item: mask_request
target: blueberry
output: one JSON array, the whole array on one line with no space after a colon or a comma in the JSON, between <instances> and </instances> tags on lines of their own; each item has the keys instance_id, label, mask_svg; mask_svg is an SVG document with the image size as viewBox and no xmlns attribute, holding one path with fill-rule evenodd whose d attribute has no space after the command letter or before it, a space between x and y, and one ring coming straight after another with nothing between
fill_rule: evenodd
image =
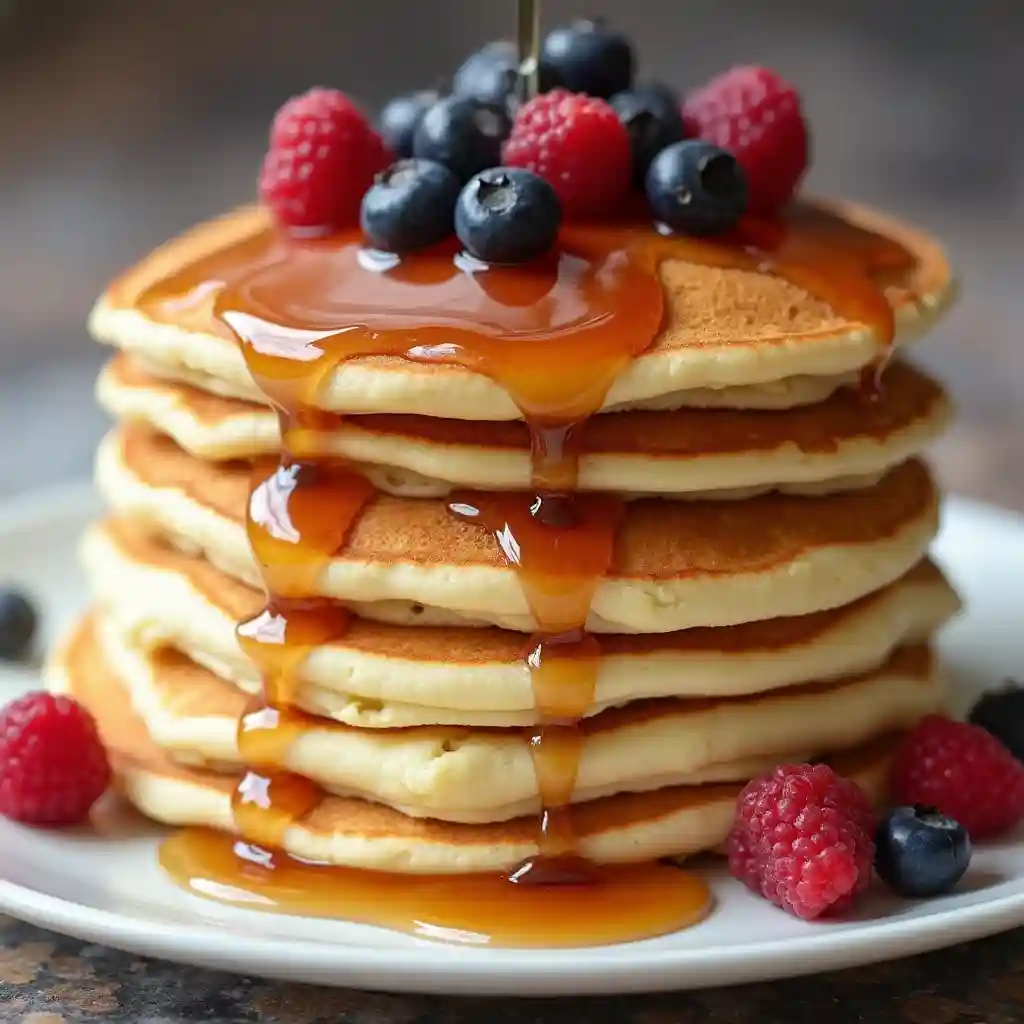
<instances>
[{"instance_id":1,"label":"blueberry","mask_svg":"<svg viewBox=\"0 0 1024 1024\"><path fill-rule=\"evenodd\" d=\"M1007 681L1003 687L983 694L970 710L968 717L970 722L983 728L1003 743L1018 760L1024 760L1024 687L1012 681Z\"/></svg>"},{"instance_id":2,"label":"blueberry","mask_svg":"<svg viewBox=\"0 0 1024 1024\"><path fill-rule=\"evenodd\" d=\"M38 614L32 602L24 595L14 590L0 590L0 659L11 661L25 660L30 655L38 624Z\"/></svg>"},{"instance_id":3,"label":"blueberry","mask_svg":"<svg viewBox=\"0 0 1024 1024\"><path fill-rule=\"evenodd\" d=\"M970 862L972 849L967 831L956 821L943 815L933 808L917 805L894 808L882 819L877 828L875 869L881 879L900 895L918 898L939 895L951 889L964 874Z\"/></svg>"},{"instance_id":4,"label":"blueberry","mask_svg":"<svg viewBox=\"0 0 1024 1024\"><path fill-rule=\"evenodd\" d=\"M540 256L554 246L561 220L561 206L556 193L547 181L525 169L497 167L478 173L462 189L456 206L455 227L458 237L469 254L482 261L498 264L519 264Z\"/></svg>"},{"instance_id":5,"label":"blueberry","mask_svg":"<svg viewBox=\"0 0 1024 1024\"><path fill-rule=\"evenodd\" d=\"M555 28L543 40L539 61L539 73L542 92L557 87L606 99L630 87L633 77L635 60L632 45L626 37L606 27L600 20L579 20L565 26Z\"/></svg>"},{"instance_id":6,"label":"blueberry","mask_svg":"<svg viewBox=\"0 0 1024 1024\"><path fill-rule=\"evenodd\" d=\"M396 97L387 103L381 113L379 120L380 135L397 158L404 158L412 156L413 135L424 113L439 97L435 91L423 90Z\"/></svg>"},{"instance_id":7,"label":"blueberry","mask_svg":"<svg viewBox=\"0 0 1024 1024\"><path fill-rule=\"evenodd\" d=\"M510 131L511 123L505 110L501 107L468 97L452 96L438 101L426 111L414 133L413 152L416 157L439 162L450 168L463 183L480 171L499 164L502 143Z\"/></svg>"},{"instance_id":8,"label":"blueberry","mask_svg":"<svg viewBox=\"0 0 1024 1024\"><path fill-rule=\"evenodd\" d=\"M646 175L645 186L649 203L656 220L674 230L693 235L709 235L729 229L735 224L746 208L748 196L746 176L741 167L731 154L711 144L698 140L677 142L662 150L653 160Z\"/></svg>"},{"instance_id":9,"label":"blueberry","mask_svg":"<svg viewBox=\"0 0 1024 1024\"><path fill-rule=\"evenodd\" d=\"M677 91L667 84L656 81L649 81L635 84L630 91L638 94L649 102L674 109L678 111L681 109L681 98Z\"/></svg>"},{"instance_id":10,"label":"blueberry","mask_svg":"<svg viewBox=\"0 0 1024 1024\"><path fill-rule=\"evenodd\" d=\"M609 102L630 135L634 187L642 188L651 162L663 149L684 138L683 120L674 96L666 95L657 87L644 87L616 93Z\"/></svg>"},{"instance_id":11,"label":"blueberry","mask_svg":"<svg viewBox=\"0 0 1024 1024\"><path fill-rule=\"evenodd\" d=\"M453 234L453 216L460 189L460 182L448 168L436 162L420 159L399 160L380 173L362 198L360 216L362 230L373 247L390 252L399 253L425 248Z\"/></svg>"},{"instance_id":12,"label":"blueberry","mask_svg":"<svg viewBox=\"0 0 1024 1024\"><path fill-rule=\"evenodd\" d=\"M473 98L489 104L505 107L514 94L518 80L518 53L515 45L507 41L495 41L488 44L465 60L454 75L452 91L457 95Z\"/></svg>"}]
</instances>

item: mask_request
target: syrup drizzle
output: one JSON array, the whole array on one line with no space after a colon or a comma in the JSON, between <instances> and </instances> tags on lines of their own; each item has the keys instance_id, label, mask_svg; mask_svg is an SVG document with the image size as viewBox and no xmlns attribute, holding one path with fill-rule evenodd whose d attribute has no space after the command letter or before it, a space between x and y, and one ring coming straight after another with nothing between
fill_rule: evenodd
<instances>
[{"instance_id":1,"label":"syrup drizzle","mask_svg":"<svg viewBox=\"0 0 1024 1024\"><path fill-rule=\"evenodd\" d=\"M667 933L696 923L707 913L707 888L697 876L659 862L602 869L599 891L588 885L567 885L554 889L537 886L510 886L503 876L490 875L420 876L328 867L298 860L224 834L191 829L173 834L161 847L160 860L165 870L197 895L245 908L345 920L378 925L426 939L473 946L532 947L580 947L632 941Z\"/></svg>"},{"instance_id":2,"label":"syrup drizzle","mask_svg":"<svg viewBox=\"0 0 1024 1024\"><path fill-rule=\"evenodd\" d=\"M348 917L362 913L354 875L296 862L277 853L289 826L309 813L322 796L315 785L284 770L288 747L304 720L294 709L296 671L312 648L345 632L349 614L335 605L309 598L332 555L342 547L374 491L363 475L337 462L291 458L291 439L318 429L324 419L314 408L335 369L349 361L385 357L458 366L493 379L510 395L530 428L533 488L528 494L456 494L449 505L453 515L486 529L516 572L537 630L526 651L540 725L526 735L534 761L542 807L537 838L538 854L510 874L518 889L556 888L559 900L600 878L603 902L616 903L616 872L599 871L579 856L571 811L581 746L578 723L592 704L601 658L600 642L586 630L595 593L612 563L622 502L607 495L575 495L578 427L599 410L618 373L655 341L667 313L657 266L666 259L777 275L830 303L843 317L864 323L888 346L894 333L893 313L875 277L907 269L912 259L901 247L811 210L797 209L786 221L746 223L732 238L714 241L669 237L629 224L564 228L557 253L530 266L511 270L481 266L445 245L403 260L366 252L355 234L299 242L268 230L194 264L150 291L140 304L156 317L205 310L237 337L254 381L281 413L285 454L279 464L255 467L247 526L269 598L263 614L239 627L239 639L262 672L265 690L239 723L239 751L250 768L234 796L235 822L245 842L228 856L225 838L206 837L196 859L217 878L231 859L260 862L260 891L293 893L284 903L310 911L310 900L294 894L305 885L342 887L345 899L326 904ZM190 840L179 836L163 858L181 878ZM636 903L632 920L653 913ZM374 877L372 886L402 886ZM688 904L689 921L704 912ZM419 882L407 882L407 899Z\"/></svg>"},{"instance_id":3,"label":"syrup drizzle","mask_svg":"<svg viewBox=\"0 0 1024 1024\"><path fill-rule=\"evenodd\" d=\"M308 717L295 710L298 672L311 651L345 634L352 616L346 608L329 600L310 598L331 555L343 545L355 521L375 491L366 478L336 462L299 463L284 455L276 466L261 460L254 467L246 520L248 536L268 598L265 608L254 618L238 625L238 643L260 670L263 693L251 703L238 722L237 743L240 756L249 769L235 790L232 803L235 825L248 842L271 848L281 847L288 827L310 813L323 797L316 783L286 770L289 748L308 725ZM282 410L282 426L298 415Z\"/></svg>"}]
</instances>

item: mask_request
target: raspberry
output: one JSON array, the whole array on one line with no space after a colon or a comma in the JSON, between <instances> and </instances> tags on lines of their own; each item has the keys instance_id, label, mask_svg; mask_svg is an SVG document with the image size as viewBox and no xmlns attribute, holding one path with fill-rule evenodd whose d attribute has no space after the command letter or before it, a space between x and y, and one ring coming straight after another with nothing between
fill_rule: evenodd
<instances>
[{"instance_id":1,"label":"raspberry","mask_svg":"<svg viewBox=\"0 0 1024 1024\"><path fill-rule=\"evenodd\" d=\"M731 152L744 169L748 179L750 212L770 213L791 199L808 164L809 154L808 129L802 114L799 95L791 85L770 70L758 67L737 67L718 76L687 97L683 107L683 118L687 137L699 137Z\"/></svg>"},{"instance_id":2,"label":"raspberry","mask_svg":"<svg viewBox=\"0 0 1024 1024\"><path fill-rule=\"evenodd\" d=\"M868 798L856 784L837 775L828 765L781 765L770 774L750 782L738 797L735 822L726 844L731 874L778 906L805 920L846 909L870 883L874 853L874 815Z\"/></svg>"},{"instance_id":3,"label":"raspberry","mask_svg":"<svg viewBox=\"0 0 1024 1024\"><path fill-rule=\"evenodd\" d=\"M992 735L980 727L933 715L921 720L898 748L892 764L891 787L894 800L899 804L917 804L936 808L943 814L958 821L974 840L995 835L1008 829L1024 817L1024 766Z\"/></svg>"},{"instance_id":4,"label":"raspberry","mask_svg":"<svg viewBox=\"0 0 1024 1024\"><path fill-rule=\"evenodd\" d=\"M13 701L0 710L0 814L13 820L38 825L68 825L84 821L93 805L111 783L110 767L93 718L85 708L68 697L35 691Z\"/></svg>"},{"instance_id":5,"label":"raspberry","mask_svg":"<svg viewBox=\"0 0 1024 1024\"><path fill-rule=\"evenodd\" d=\"M311 234L321 233L357 223L361 199L376 174L391 161L391 154L358 107L344 94L335 90L316 88L286 102L275 116L270 135L270 147L264 159L259 181L259 195L272 209L281 225Z\"/></svg>"},{"instance_id":6,"label":"raspberry","mask_svg":"<svg viewBox=\"0 0 1024 1024\"><path fill-rule=\"evenodd\" d=\"M519 109L503 151L504 164L529 169L547 180L555 189L567 217L585 217L612 211L616 203L629 189L631 178L631 146L629 134L610 105L601 99L557 89L535 97Z\"/></svg>"}]
</instances>

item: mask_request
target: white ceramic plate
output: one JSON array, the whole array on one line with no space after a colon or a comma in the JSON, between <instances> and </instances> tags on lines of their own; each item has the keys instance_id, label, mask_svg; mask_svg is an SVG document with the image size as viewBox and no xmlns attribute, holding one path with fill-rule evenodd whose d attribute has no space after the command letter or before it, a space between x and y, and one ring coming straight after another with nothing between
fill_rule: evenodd
<instances>
[{"instance_id":1,"label":"white ceramic plate","mask_svg":"<svg viewBox=\"0 0 1024 1024\"><path fill-rule=\"evenodd\" d=\"M908 902L874 891L851 921L812 925L799 922L752 896L718 869L708 872L719 905L704 924L668 937L615 947L560 951L491 950L444 946L365 926L240 911L187 896L162 876L156 861L157 836L118 838L36 832L2 822L0 826L0 909L54 930L142 954L241 973L335 985L433 993L537 995L610 993L731 984L853 966L937 948L1024 924L1024 835L978 848L969 873L954 895L926 902ZM1024 670L1024 520L999 510L953 498L936 554L965 596L970 611L947 631L943 644L956 702L964 707L978 691ZM0 582L15 582L34 593L46 613L46 640L51 640L86 601L75 561L75 539L98 505L86 486L31 497L0 513ZM0 700L39 684L32 672L0 669Z\"/></svg>"}]
</instances>

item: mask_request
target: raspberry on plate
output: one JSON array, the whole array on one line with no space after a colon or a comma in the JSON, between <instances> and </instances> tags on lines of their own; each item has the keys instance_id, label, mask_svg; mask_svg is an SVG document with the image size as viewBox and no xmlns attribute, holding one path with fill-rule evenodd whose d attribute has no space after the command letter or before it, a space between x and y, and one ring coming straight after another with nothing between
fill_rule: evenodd
<instances>
[{"instance_id":1,"label":"raspberry on plate","mask_svg":"<svg viewBox=\"0 0 1024 1024\"><path fill-rule=\"evenodd\" d=\"M13 820L36 825L69 825L85 821L92 806L106 790L111 780L111 770L93 718L84 707L68 697L33 691L0 709L0 814Z\"/></svg>"},{"instance_id":2,"label":"raspberry on plate","mask_svg":"<svg viewBox=\"0 0 1024 1024\"><path fill-rule=\"evenodd\" d=\"M731 152L746 172L749 189L749 209L756 213L770 213L788 201L793 195L808 165L810 145L807 126L802 113L799 95L791 85L771 70L749 66L734 68L716 77L686 98L683 108L683 118L687 137L701 138Z\"/></svg>"},{"instance_id":3,"label":"raspberry on plate","mask_svg":"<svg viewBox=\"0 0 1024 1024\"><path fill-rule=\"evenodd\" d=\"M992 735L981 727L934 715L922 719L898 748L892 764L891 785L894 800L899 804L931 806L960 823L974 840L1002 833L1024 818L1024 766Z\"/></svg>"},{"instance_id":4,"label":"raspberry on plate","mask_svg":"<svg viewBox=\"0 0 1024 1024\"><path fill-rule=\"evenodd\" d=\"M808 920L845 910L870 883L874 854L874 815L867 796L856 783L838 776L828 765L780 765L773 772L750 782L739 796L734 824L727 842L730 872L754 891L795 916Z\"/></svg>"},{"instance_id":5,"label":"raspberry on plate","mask_svg":"<svg viewBox=\"0 0 1024 1024\"><path fill-rule=\"evenodd\" d=\"M614 211L616 202L629 191L631 179L631 144L628 132L610 105L603 100L557 89L533 98L519 109L503 151L503 163L532 171L549 182L555 190L567 217L586 217Z\"/></svg>"},{"instance_id":6,"label":"raspberry on plate","mask_svg":"<svg viewBox=\"0 0 1024 1024\"><path fill-rule=\"evenodd\" d=\"M259 181L259 194L283 226L308 234L321 234L357 223L361 199L377 173L391 162L391 154L362 112L343 92L315 87L306 93L287 101L276 114L270 134L270 147L264 159Z\"/></svg>"}]
</instances>

